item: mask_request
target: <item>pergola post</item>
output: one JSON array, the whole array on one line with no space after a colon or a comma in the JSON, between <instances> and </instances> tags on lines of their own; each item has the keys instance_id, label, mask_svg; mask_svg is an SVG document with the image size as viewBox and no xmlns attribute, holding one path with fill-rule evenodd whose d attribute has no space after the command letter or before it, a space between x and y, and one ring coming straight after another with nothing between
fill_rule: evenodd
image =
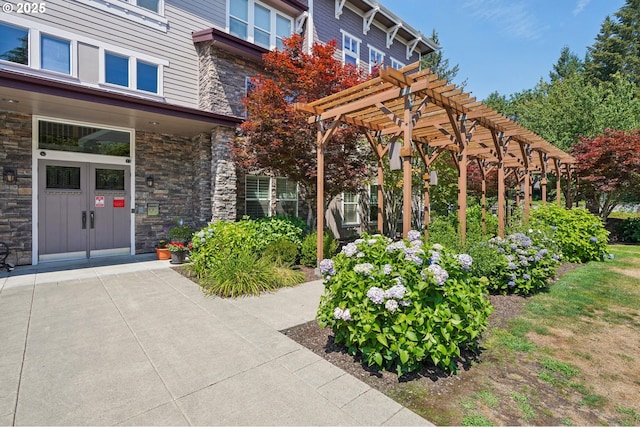
<instances>
[{"instance_id":1,"label":"pergola post","mask_svg":"<svg viewBox=\"0 0 640 427\"><path fill-rule=\"evenodd\" d=\"M383 192L384 180L384 176L382 158L378 158L378 163L377 186L377 222L378 222L377 226L378 232L382 235L384 230L383 211L384 207Z\"/></svg>"},{"instance_id":2,"label":"pergola post","mask_svg":"<svg viewBox=\"0 0 640 427\"><path fill-rule=\"evenodd\" d=\"M481 175L481 224L482 234L486 233L486 180L487 170L485 160L477 159L478 168L479 168Z\"/></svg>"},{"instance_id":3,"label":"pergola post","mask_svg":"<svg viewBox=\"0 0 640 427\"><path fill-rule=\"evenodd\" d=\"M430 210L430 171L428 167L426 167L425 172L423 176L424 186L424 232L425 240L428 240L429 236Z\"/></svg>"},{"instance_id":4,"label":"pergola post","mask_svg":"<svg viewBox=\"0 0 640 427\"><path fill-rule=\"evenodd\" d=\"M556 177L556 202L558 207L562 206L561 205L561 177L560 160L556 159L554 161L554 166Z\"/></svg>"},{"instance_id":5,"label":"pergola post","mask_svg":"<svg viewBox=\"0 0 640 427\"><path fill-rule=\"evenodd\" d=\"M522 184L524 192L524 202L523 211L524 221L528 221L530 212L531 202L531 176L530 172L526 169L524 176L523 182Z\"/></svg>"},{"instance_id":6,"label":"pergola post","mask_svg":"<svg viewBox=\"0 0 640 427\"><path fill-rule=\"evenodd\" d=\"M505 175L504 166L501 160L498 164L497 172L498 194L497 210L498 220L498 237L504 237L505 229Z\"/></svg>"},{"instance_id":7,"label":"pergola post","mask_svg":"<svg viewBox=\"0 0 640 427\"><path fill-rule=\"evenodd\" d=\"M567 180L566 178L567 184L567 192L566 205L567 209L571 209L572 205L571 183L572 178L571 169L569 164L565 164L566 171L567 175Z\"/></svg>"},{"instance_id":8,"label":"pergola post","mask_svg":"<svg viewBox=\"0 0 640 427\"><path fill-rule=\"evenodd\" d=\"M547 176L548 175L544 174L540 181L542 194L541 199L542 197L542 203L545 204L547 203L547 182L548 184Z\"/></svg>"},{"instance_id":9,"label":"pergola post","mask_svg":"<svg viewBox=\"0 0 640 427\"><path fill-rule=\"evenodd\" d=\"M408 233L411 228L411 212L412 182L412 167L411 163L412 155L412 102L409 94L404 94L404 119L402 124L403 132L403 145L401 149L401 155L403 159L403 236L407 237Z\"/></svg>"},{"instance_id":10,"label":"pergola post","mask_svg":"<svg viewBox=\"0 0 640 427\"><path fill-rule=\"evenodd\" d=\"M458 213L459 233L459 237L462 243L464 243L466 239L466 235L467 225L466 220L467 198L467 173L468 159L466 149L463 149L459 156L458 192Z\"/></svg>"},{"instance_id":11,"label":"pergola post","mask_svg":"<svg viewBox=\"0 0 640 427\"><path fill-rule=\"evenodd\" d=\"M317 266L323 260L324 228L324 169L324 155L325 147L323 143L323 138L322 123L318 121L317 144L316 151L317 149Z\"/></svg>"}]
</instances>

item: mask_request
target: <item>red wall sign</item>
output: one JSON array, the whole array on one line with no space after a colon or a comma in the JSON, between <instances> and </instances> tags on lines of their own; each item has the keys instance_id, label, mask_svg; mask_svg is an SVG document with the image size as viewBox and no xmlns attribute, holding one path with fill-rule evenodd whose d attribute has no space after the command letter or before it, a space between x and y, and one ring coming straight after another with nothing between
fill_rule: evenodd
<instances>
[{"instance_id":1,"label":"red wall sign","mask_svg":"<svg viewBox=\"0 0 640 427\"><path fill-rule=\"evenodd\" d=\"M125 198L121 197L114 197L113 202L113 207L116 208L124 208L125 206Z\"/></svg>"}]
</instances>

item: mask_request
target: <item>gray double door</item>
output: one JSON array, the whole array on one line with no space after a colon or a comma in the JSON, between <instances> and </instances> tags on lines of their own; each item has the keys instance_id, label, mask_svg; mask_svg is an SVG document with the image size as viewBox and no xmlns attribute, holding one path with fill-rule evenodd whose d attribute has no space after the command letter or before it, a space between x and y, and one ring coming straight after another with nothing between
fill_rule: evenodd
<instances>
[{"instance_id":1,"label":"gray double door","mask_svg":"<svg viewBox=\"0 0 640 427\"><path fill-rule=\"evenodd\" d=\"M40 160L38 168L38 252L40 261L63 259L86 258L130 253L131 239L131 227L130 166L103 164Z\"/></svg>"}]
</instances>

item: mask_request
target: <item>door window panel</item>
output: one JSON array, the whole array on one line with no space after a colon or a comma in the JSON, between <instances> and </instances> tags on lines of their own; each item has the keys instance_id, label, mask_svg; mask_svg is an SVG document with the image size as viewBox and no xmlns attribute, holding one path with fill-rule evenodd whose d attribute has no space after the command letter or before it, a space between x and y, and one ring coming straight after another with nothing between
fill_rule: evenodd
<instances>
[{"instance_id":1,"label":"door window panel","mask_svg":"<svg viewBox=\"0 0 640 427\"><path fill-rule=\"evenodd\" d=\"M107 155L126 157L130 157L130 142L131 136L129 132L97 128L61 123L50 122L41 120L39 123L39 149L45 149Z\"/></svg>"},{"instance_id":2,"label":"door window panel","mask_svg":"<svg viewBox=\"0 0 640 427\"><path fill-rule=\"evenodd\" d=\"M81 168L77 167L56 166L48 165L46 167L46 189L57 189L78 190L81 188L80 175Z\"/></svg>"},{"instance_id":3,"label":"door window panel","mask_svg":"<svg viewBox=\"0 0 640 427\"><path fill-rule=\"evenodd\" d=\"M96 168L95 173L95 186L96 190L108 190L125 191L125 181L124 170L120 169L102 169Z\"/></svg>"}]
</instances>

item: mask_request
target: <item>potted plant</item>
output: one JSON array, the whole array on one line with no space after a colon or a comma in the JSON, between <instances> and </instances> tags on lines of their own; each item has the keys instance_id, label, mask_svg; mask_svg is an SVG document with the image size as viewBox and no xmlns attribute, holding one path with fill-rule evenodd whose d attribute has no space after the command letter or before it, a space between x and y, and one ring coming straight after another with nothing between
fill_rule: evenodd
<instances>
[{"instance_id":1,"label":"potted plant","mask_svg":"<svg viewBox=\"0 0 640 427\"><path fill-rule=\"evenodd\" d=\"M182 243L173 241L167 244L167 248L170 252L171 264L181 264L185 261L187 253L190 248L190 244L186 245Z\"/></svg>"},{"instance_id":2,"label":"potted plant","mask_svg":"<svg viewBox=\"0 0 640 427\"><path fill-rule=\"evenodd\" d=\"M167 248L167 244L166 240L162 239L160 239L158 244L156 248L157 259L162 260L167 260L171 258L171 253L169 249Z\"/></svg>"},{"instance_id":3,"label":"potted plant","mask_svg":"<svg viewBox=\"0 0 640 427\"><path fill-rule=\"evenodd\" d=\"M190 242L193 234L193 230L190 226L181 224L169 228L167 232L167 236L172 243L175 242L182 243L186 245Z\"/></svg>"}]
</instances>

